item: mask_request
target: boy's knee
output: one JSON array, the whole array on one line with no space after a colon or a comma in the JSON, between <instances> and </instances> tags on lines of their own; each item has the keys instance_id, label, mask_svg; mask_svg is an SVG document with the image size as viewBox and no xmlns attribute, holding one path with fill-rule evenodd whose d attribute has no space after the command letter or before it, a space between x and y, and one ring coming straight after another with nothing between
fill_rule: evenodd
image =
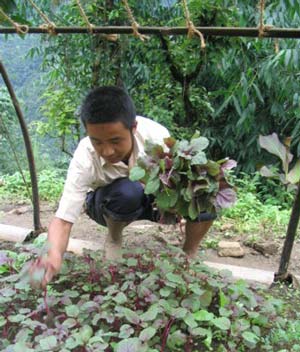
<instances>
[{"instance_id":1,"label":"boy's knee","mask_svg":"<svg viewBox=\"0 0 300 352\"><path fill-rule=\"evenodd\" d=\"M133 212L137 210L142 207L143 203L144 195L144 191L142 185L138 182L133 182L127 179L119 179L111 184L111 190L105 204L106 208L117 213L124 214Z\"/></svg>"},{"instance_id":2,"label":"boy's knee","mask_svg":"<svg viewBox=\"0 0 300 352\"><path fill-rule=\"evenodd\" d=\"M139 218L143 212L144 208L143 208L145 196L142 185L138 182L133 182L126 178L116 180L110 184L104 187L101 187L87 195L86 204L86 209L87 215L98 223L105 226L106 224L103 215L107 216L116 221L133 221Z\"/></svg>"}]
</instances>

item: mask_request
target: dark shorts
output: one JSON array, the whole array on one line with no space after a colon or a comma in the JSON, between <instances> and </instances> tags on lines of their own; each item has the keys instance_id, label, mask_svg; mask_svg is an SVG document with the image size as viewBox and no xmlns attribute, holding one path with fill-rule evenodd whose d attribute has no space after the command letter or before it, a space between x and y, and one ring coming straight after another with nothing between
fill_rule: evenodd
<instances>
[{"instance_id":1,"label":"dark shorts","mask_svg":"<svg viewBox=\"0 0 300 352\"><path fill-rule=\"evenodd\" d=\"M105 227L106 223L103 216L104 215L111 218L116 221L131 222L137 220L148 220L158 222L161 220L161 216L154 206L154 197L151 195L146 195L142 186L138 181L135 182L131 181L127 178L118 178L110 184L106 186L97 188L96 190L88 193L86 199L86 212L89 217ZM208 221L216 218L215 214L205 213L201 213L195 221ZM165 223L176 223L176 218L173 214L162 222Z\"/></svg>"}]
</instances>

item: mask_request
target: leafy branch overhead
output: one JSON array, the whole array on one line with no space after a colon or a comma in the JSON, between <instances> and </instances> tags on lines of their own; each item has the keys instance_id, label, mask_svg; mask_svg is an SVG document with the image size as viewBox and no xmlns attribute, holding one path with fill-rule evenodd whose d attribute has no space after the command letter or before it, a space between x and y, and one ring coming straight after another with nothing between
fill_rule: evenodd
<instances>
[{"instance_id":1,"label":"leafy branch overhead","mask_svg":"<svg viewBox=\"0 0 300 352\"><path fill-rule=\"evenodd\" d=\"M198 132L189 141L185 140L177 141L172 137L164 139L164 147L158 144L147 142L145 150L146 155L139 158L136 166L131 169L129 178L133 181L142 181L145 185L145 193L154 195L156 199L156 205L163 212L174 212L181 216L189 218L193 220L202 212L209 212L216 213L219 209L230 207L236 200L236 192L229 186L228 175L228 171L236 166L236 162L227 158L217 161L208 160L205 150L208 146L209 142L207 138L200 136ZM225 188L220 187L220 181L226 184Z\"/></svg>"}]
</instances>

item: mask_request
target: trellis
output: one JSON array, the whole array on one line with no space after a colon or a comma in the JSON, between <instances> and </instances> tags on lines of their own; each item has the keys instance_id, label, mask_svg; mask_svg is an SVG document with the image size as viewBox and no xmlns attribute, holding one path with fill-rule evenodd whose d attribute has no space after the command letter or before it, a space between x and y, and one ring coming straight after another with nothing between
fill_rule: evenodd
<instances>
[{"instance_id":1,"label":"trellis","mask_svg":"<svg viewBox=\"0 0 300 352\"><path fill-rule=\"evenodd\" d=\"M259 8L260 14L258 27L196 27L191 20L186 0L182 0L182 3L186 21L186 27L168 27L140 26L136 21L127 0L122 0L132 26L96 26L90 23L79 0L76 1L80 13L87 27L76 26L68 27L58 27L40 10L33 0L28 0L44 21L42 25L38 27L32 27L14 22L0 7L0 13L7 21L11 23L12 27L0 27L0 34L16 34L24 36L27 34L47 34L51 35L70 34L108 35L113 34L131 34L143 41L147 39L147 35L155 35L166 36L173 35L177 36L182 35L186 35L190 38L196 35L200 38L201 48L205 49L205 43L204 36L240 37L265 38L283 38L300 39L300 28L280 28L267 25L264 24L264 18L265 0L259 0ZM23 114L4 66L0 59L0 71L9 93L15 109L19 121L23 136L26 149L30 173L32 191L33 217L35 235L39 234L43 230L40 220L40 210L36 171L35 172L34 158L29 135ZM274 275L274 281L293 282L293 276L287 271L299 221L300 213L300 182L298 186L283 248L278 272Z\"/></svg>"}]
</instances>

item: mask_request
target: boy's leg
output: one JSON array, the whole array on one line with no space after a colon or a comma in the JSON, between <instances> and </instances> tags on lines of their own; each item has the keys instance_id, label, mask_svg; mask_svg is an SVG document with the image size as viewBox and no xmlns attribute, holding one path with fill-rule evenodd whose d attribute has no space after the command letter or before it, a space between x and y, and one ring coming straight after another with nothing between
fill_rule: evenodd
<instances>
[{"instance_id":1,"label":"boy's leg","mask_svg":"<svg viewBox=\"0 0 300 352\"><path fill-rule=\"evenodd\" d=\"M197 222L193 222L193 221L188 220L186 221L185 230L185 241L183 245L183 250L190 258L194 258L197 256L199 244L205 235L207 233L213 222L213 220L209 220Z\"/></svg>"},{"instance_id":2,"label":"boy's leg","mask_svg":"<svg viewBox=\"0 0 300 352\"><path fill-rule=\"evenodd\" d=\"M107 235L104 248L105 258L115 260L122 257L122 231L129 223L142 217L145 212L149 207L149 202L144 193L142 185L138 182L133 182L126 178L116 180L107 186L99 188L93 192L91 192L87 195L86 204L86 211L89 216L98 223L108 228L108 235Z\"/></svg>"},{"instance_id":3,"label":"boy's leg","mask_svg":"<svg viewBox=\"0 0 300 352\"><path fill-rule=\"evenodd\" d=\"M115 221L109 217L104 216L104 220L105 219L108 230L108 233L105 241L104 248L104 255L107 260L117 260L122 258L122 234L123 230L129 223L130 222Z\"/></svg>"}]
</instances>

